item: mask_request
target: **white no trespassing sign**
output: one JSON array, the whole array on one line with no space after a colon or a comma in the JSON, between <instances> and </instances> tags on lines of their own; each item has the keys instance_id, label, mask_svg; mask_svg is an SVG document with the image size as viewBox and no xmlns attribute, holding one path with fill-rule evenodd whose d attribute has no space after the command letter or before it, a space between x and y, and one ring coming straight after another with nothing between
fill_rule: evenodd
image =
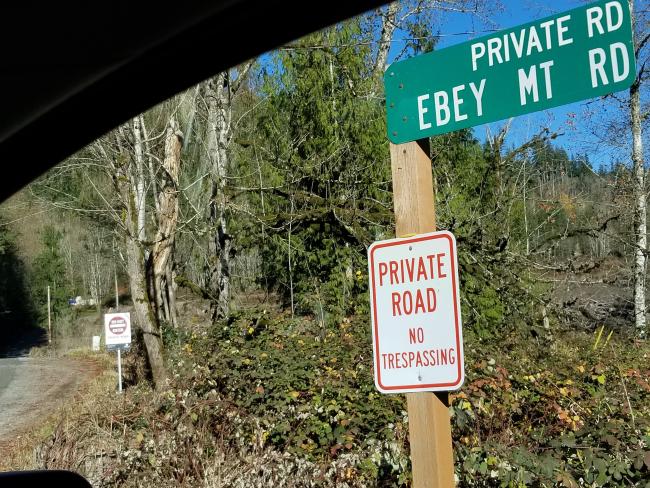
<instances>
[{"instance_id":1,"label":"white no trespassing sign","mask_svg":"<svg viewBox=\"0 0 650 488\"><path fill-rule=\"evenodd\" d=\"M130 313L126 312L122 313L112 313L104 315L105 333L105 342L106 346L129 344L131 343L131 334Z\"/></svg>"},{"instance_id":2,"label":"white no trespassing sign","mask_svg":"<svg viewBox=\"0 0 650 488\"><path fill-rule=\"evenodd\" d=\"M384 393L397 393L427 391L446 391L459 389L464 381L464 363L456 243L454 236L450 232L443 231L372 243L368 251L371 314L375 384L378 390Z\"/></svg>"}]
</instances>

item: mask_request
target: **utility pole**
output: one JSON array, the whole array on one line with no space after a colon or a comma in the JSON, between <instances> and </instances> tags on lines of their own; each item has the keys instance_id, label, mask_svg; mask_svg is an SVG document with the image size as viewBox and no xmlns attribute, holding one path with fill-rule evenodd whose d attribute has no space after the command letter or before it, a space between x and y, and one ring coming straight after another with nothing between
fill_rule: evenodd
<instances>
[{"instance_id":1,"label":"utility pole","mask_svg":"<svg viewBox=\"0 0 650 488\"><path fill-rule=\"evenodd\" d=\"M119 291L118 287L117 268L115 264L114 265L114 275L115 295L115 308L117 312L119 308Z\"/></svg>"},{"instance_id":2,"label":"utility pole","mask_svg":"<svg viewBox=\"0 0 650 488\"><path fill-rule=\"evenodd\" d=\"M50 291L50 287L48 284L47 289L47 296L48 318L48 342L51 346L52 340L51 319L51 302Z\"/></svg>"}]
</instances>

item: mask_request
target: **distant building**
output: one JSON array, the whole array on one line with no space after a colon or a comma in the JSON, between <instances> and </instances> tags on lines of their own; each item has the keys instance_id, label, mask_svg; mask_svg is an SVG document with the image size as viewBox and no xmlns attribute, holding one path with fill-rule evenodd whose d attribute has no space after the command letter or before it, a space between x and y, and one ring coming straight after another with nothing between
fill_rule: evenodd
<instances>
[{"instance_id":1,"label":"distant building","mask_svg":"<svg viewBox=\"0 0 650 488\"><path fill-rule=\"evenodd\" d=\"M84 299L81 295L76 297L68 300L68 304L72 306L95 306L97 303L96 299L92 298Z\"/></svg>"}]
</instances>

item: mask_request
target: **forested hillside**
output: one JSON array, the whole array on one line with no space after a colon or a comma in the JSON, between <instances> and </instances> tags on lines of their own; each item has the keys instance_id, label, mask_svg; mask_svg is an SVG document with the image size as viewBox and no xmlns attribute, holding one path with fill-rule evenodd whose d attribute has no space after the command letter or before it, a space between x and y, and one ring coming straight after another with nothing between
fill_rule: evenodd
<instances>
[{"instance_id":1,"label":"forested hillside","mask_svg":"<svg viewBox=\"0 0 650 488\"><path fill-rule=\"evenodd\" d=\"M450 12L487 23L498 7L486 1L400 2L318 32L212 78L117 127L40 177L1 208L0 249L0 312L11 316L1 327L47 326L46 287L51 286L55 334L84 336L79 310L67 302L78 295L89 301L85 314L100 314L115 306L115 289L134 320L135 345L126 355L125 397L100 396L104 413L95 413L93 403L69 411L36 453L37 466L79 470L100 486L409 486L408 421L403 395L379 395L372 382L367 250L371 242L395 237L389 146L386 132L382 77L387 61L433 51L447 32L443 15ZM645 258L645 207L639 207L639 192L647 193L643 155L647 156L647 3L637 2L639 108L642 134L641 173L633 164L629 93L589 102L590 119L577 116L563 125L529 124L528 138L511 135L524 122L516 119L430 139L437 226L457 236L467 375L465 386L450 398L457 476L460 486L646 486L650 475L650 350L634 307L639 285L645 289L646 264L638 275L639 252ZM577 143L575 125L600 136L603 145Z\"/></svg>"}]
</instances>

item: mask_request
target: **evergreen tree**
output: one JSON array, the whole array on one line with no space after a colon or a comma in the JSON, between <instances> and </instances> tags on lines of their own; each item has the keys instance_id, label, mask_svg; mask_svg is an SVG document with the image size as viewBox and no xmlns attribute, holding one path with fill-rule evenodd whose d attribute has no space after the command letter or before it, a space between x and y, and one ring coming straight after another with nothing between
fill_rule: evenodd
<instances>
[{"instance_id":1,"label":"evergreen tree","mask_svg":"<svg viewBox=\"0 0 650 488\"><path fill-rule=\"evenodd\" d=\"M362 280L356 277L365 274L365 248L372 240L389 236L386 227L390 220L391 203L387 191L390 177L383 107L371 96L374 86L371 69L369 40L372 33L364 31L361 20L357 19L303 39L293 48L279 53L274 70L267 70L265 89L270 101L260 123L265 145L272 158L274 169L270 179L281 184L283 190L274 192L273 205L280 210L269 225L270 239L261 250L264 273L299 310L321 316L334 311L335 316L352 311Z\"/></svg>"},{"instance_id":2,"label":"evergreen tree","mask_svg":"<svg viewBox=\"0 0 650 488\"><path fill-rule=\"evenodd\" d=\"M55 316L60 314L68 305L68 300L74 292L72 284L67 281L64 257L60 248L63 235L61 231L50 225L44 228L41 236L43 249L35 259L32 266L32 296L41 320L47 317L47 287L50 286L50 291L52 312Z\"/></svg>"}]
</instances>

